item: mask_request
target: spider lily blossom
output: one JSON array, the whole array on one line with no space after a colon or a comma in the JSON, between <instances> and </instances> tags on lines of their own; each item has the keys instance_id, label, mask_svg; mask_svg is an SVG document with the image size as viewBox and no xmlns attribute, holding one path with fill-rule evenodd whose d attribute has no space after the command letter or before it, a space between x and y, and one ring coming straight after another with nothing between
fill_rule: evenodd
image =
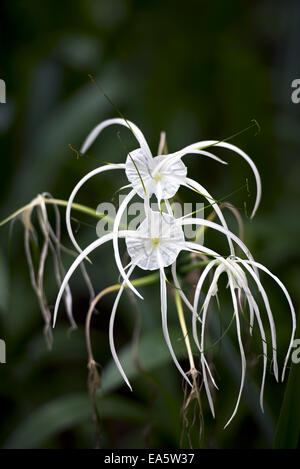
<instances>
[{"instance_id":1,"label":"spider lily blossom","mask_svg":"<svg viewBox=\"0 0 300 469\"><path fill-rule=\"evenodd\" d=\"M267 366L267 342L264 327L259 308L249 287L247 279L247 275L254 281L262 297L267 312L271 333L272 352L274 376L278 382L277 346L276 339L276 330L273 315L270 306L268 297L262 284L253 267L263 271L273 278L282 290L289 304L292 320L292 330L290 342L284 363L282 375L282 380L284 379L286 368L294 339L296 327L296 318L294 308L288 292L282 282L263 265L252 260L244 260L237 257L221 258L217 258L216 254L213 250L211 253L215 257L206 267L199 278L195 292L193 309L193 337L200 351L203 379L211 411L214 417L214 407L207 376L207 370L214 384L214 382L205 357L205 328L207 320L208 309L211 299L218 292L218 280L222 273L226 274L228 278L228 285L230 289L233 307L242 366L241 379L239 392L236 404L233 412L225 427L228 426L237 412L245 380L246 366L246 361L241 332L240 314L238 302L242 295L247 299L250 317L250 333L252 334L254 322L254 318L256 318L259 328L263 352L263 371L260 395L260 404L263 412L263 398L265 381ZM216 267L214 275L199 314L198 313L198 306L201 292L206 278L209 272ZM197 322L201 318L201 337L199 343L197 328ZM191 249L195 248L194 243L188 243Z\"/></svg>"},{"instance_id":2,"label":"spider lily blossom","mask_svg":"<svg viewBox=\"0 0 300 469\"><path fill-rule=\"evenodd\" d=\"M113 308L110 324L110 344L114 360L126 382L130 386L125 374L116 355L113 338L113 327L117 306L122 293L135 267L139 267L143 270L160 270L162 328L165 339L175 364L178 369L187 382L191 384L186 374L182 369L175 356L168 333L167 320L167 298L165 268L175 263L180 251L191 251L191 243L185 241L183 225L196 223L215 229L236 242L251 261L252 257L248 249L238 237L220 225L206 220L185 218L176 219L173 215L152 210L146 206L146 217L137 230L125 230L117 232L117 239L124 238L131 261L130 270L126 273L122 263L119 270L124 279ZM79 255L69 269L61 285L56 301L54 313L54 325L56 320L59 304L65 288L75 270L87 256L97 248L109 241L115 241L115 232L105 235L93 242L83 251ZM192 242L194 250L210 254L212 250Z\"/></svg>"},{"instance_id":3,"label":"spider lily blossom","mask_svg":"<svg viewBox=\"0 0 300 469\"><path fill-rule=\"evenodd\" d=\"M215 211L223 227L227 230L227 224L220 208L208 191L200 184L187 176L187 169L181 159L185 154L192 153L209 157L219 162L227 164L219 158L203 148L214 146L230 149L246 160L252 169L256 180L257 190L256 200L252 215L256 212L261 198L261 183L259 174L255 165L248 155L237 147L226 142L210 141L198 142L172 154L152 156L150 149L140 129L134 124L124 119L117 118L104 121L94 128L85 141L81 149L82 154L88 150L102 130L111 125L122 125L130 129L139 143L139 148L129 153L125 163L104 165L90 172L79 181L72 192L68 202L66 213L66 222L69 235L73 244L80 253L81 249L74 236L71 225L71 206L78 191L86 181L97 174L108 171L119 169L124 170L132 189L119 208L114 225L113 231L114 235L113 242L116 262L124 279L137 296L141 297L122 269L118 246L118 238L117 234L122 215L136 193L149 204L150 197L154 194L158 200L159 208L161 200L167 201L176 194L180 186L184 186L198 192L203 195ZM231 238L227 236L231 255L235 254Z\"/></svg>"}]
</instances>

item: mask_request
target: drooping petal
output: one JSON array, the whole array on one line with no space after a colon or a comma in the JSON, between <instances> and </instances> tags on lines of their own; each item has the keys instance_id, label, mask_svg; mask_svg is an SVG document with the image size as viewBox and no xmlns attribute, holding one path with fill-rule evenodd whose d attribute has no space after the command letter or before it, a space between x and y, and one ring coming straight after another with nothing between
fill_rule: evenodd
<instances>
[{"instance_id":1,"label":"drooping petal","mask_svg":"<svg viewBox=\"0 0 300 469\"><path fill-rule=\"evenodd\" d=\"M290 342L286 356L283 369L282 376L282 381L284 380L286 368L291 350L292 349L295 336L296 328L296 316L294 307L292 301L288 292L286 288L279 278L263 265L257 262L253 261L249 261L248 263L255 266L260 269L262 270L274 279L277 284L279 285L283 292L288 302L290 308L292 320L292 330Z\"/></svg>"},{"instance_id":2,"label":"drooping petal","mask_svg":"<svg viewBox=\"0 0 300 469\"><path fill-rule=\"evenodd\" d=\"M265 381L267 369L267 342L265 333L262 321L260 316L259 309L253 297L251 298L252 299L248 298L249 303L251 301L252 303L254 312L259 326L261 338L262 339L263 357L263 370L261 387L260 396L260 405L263 412L264 412L264 403L263 405L264 391Z\"/></svg>"},{"instance_id":3,"label":"drooping petal","mask_svg":"<svg viewBox=\"0 0 300 469\"><path fill-rule=\"evenodd\" d=\"M162 324L163 334L173 360L177 368L183 377L188 383L192 388L192 385L186 374L181 367L177 359L172 346L169 335L168 331L167 318L167 293L165 276L163 268L160 268L160 279L161 301L161 306Z\"/></svg>"},{"instance_id":4,"label":"drooping petal","mask_svg":"<svg viewBox=\"0 0 300 469\"><path fill-rule=\"evenodd\" d=\"M180 225L185 225L194 224L202 226L206 226L221 232L231 239L236 242L236 243L242 250L250 260L254 260L249 250L245 244L233 233L227 229L211 221L197 218L183 218L185 217L178 219L178 223L182 224Z\"/></svg>"},{"instance_id":5,"label":"drooping petal","mask_svg":"<svg viewBox=\"0 0 300 469\"><path fill-rule=\"evenodd\" d=\"M197 142L186 147L179 152L177 152L180 158L184 155L190 153L195 153L196 148L200 151L205 151L202 149L213 146L225 148L230 150L240 155L244 159L245 159L250 166L253 172L256 181L256 185L257 191L255 204L251 216L252 219L256 212L260 202L261 198L261 188L262 188L260 175L256 166L251 158L242 150L238 147L234 145L227 142L223 142L214 140L203 141Z\"/></svg>"},{"instance_id":6,"label":"drooping petal","mask_svg":"<svg viewBox=\"0 0 300 469\"><path fill-rule=\"evenodd\" d=\"M72 228L71 223L71 210L74 199L77 193L84 183L88 180L94 176L103 172L112 170L117 169L125 169L125 164L111 164L113 165L108 165L97 168L85 175L77 184L73 190L68 201L66 209L66 223L69 236L74 246L78 252L82 252L82 250L75 239Z\"/></svg>"},{"instance_id":7,"label":"drooping petal","mask_svg":"<svg viewBox=\"0 0 300 469\"><path fill-rule=\"evenodd\" d=\"M236 262L240 262L250 274L254 280L260 292L264 302L266 309L270 325L272 343L273 361L273 368L275 377L278 382L278 374L277 351L276 328L273 316L270 306L269 302L268 297L262 284L257 276L250 267L247 262L241 259L236 258Z\"/></svg>"},{"instance_id":8,"label":"drooping petal","mask_svg":"<svg viewBox=\"0 0 300 469\"><path fill-rule=\"evenodd\" d=\"M237 334L240 351L242 367L241 375L241 379L239 392L236 404L233 412L230 418L227 422L224 428L228 426L236 414L237 412L241 397L242 392L244 387L246 370L246 361L245 354L242 341L241 332L240 321L239 319L238 308L232 277L228 274L230 288L231 292L234 309L234 314L235 314Z\"/></svg>"},{"instance_id":9,"label":"drooping petal","mask_svg":"<svg viewBox=\"0 0 300 469\"><path fill-rule=\"evenodd\" d=\"M168 215L173 216L174 216L172 208L170 203L168 199L165 199L164 202L167 209L167 211Z\"/></svg>"},{"instance_id":10,"label":"drooping petal","mask_svg":"<svg viewBox=\"0 0 300 469\"><path fill-rule=\"evenodd\" d=\"M209 289L203 304L202 324L201 329L201 343L199 344L196 327L196 320L198 316L196 308L193 317L193 333L194 339L200 351L203 377L203 380L209 404L213 417L215 416L213 401L210 390L206 372L207 368L209 371L211 377L212 375L205 359L205 353L204 349L205 345L205 328L208 309L210 302L210 300L214 293L215 285L217 282L220 275L224 269L222 265L219 265L216 270L213 281ZM206 268L205 277L206 277L209 271L210 263Z\"/></svg>"},{"instance_id":11,"label":"drooping petal","mask_svg":"<svg viewBox=\"0 0 300 469\"><path fill-rule=\"evenodd\" d=\"M139 298L143 299L143 298L129 280L129 279L123 267L120 256L118 242L118 231L122 216L132 198L133 198L135 194L135 190L132 190L124 199L121 204L116 215L113 228L113 243L114 255L117 266L121 275L128 286Z\"/></svg>"},{"instance_id":12,"label":"drooping petal","mask_svg":"<svg viewBox=\"0 0 300 469\"><path fill-rule=\"evenodd\" d=\"M168 171L171 166L181 160L183 156L189 153L190 154L196 154L206 156L222 164L223 164L227 165L228 163L211 153L207 151L195 149L187 151L184 149L179 151L178 151L171 154L165 155L165 159L160 161L159 165L156 167L156 171Z\"/></svg>"},{"instance_id":13,"label":"drooping petal","mask_svg":"<svg viewBox=\"0 0 300 469\"><path fill-rule=\"evenodd\" d=\"M196 322L198 318L200 318L198 315L198 305L202 287L206 278L210 271L215 265L217 262L216 258L210 262L205 268L201 274L197 283L196 289L194 294L193 315L193 331L196 327ZM195 337L198 337L197 336L196 331L195 333ZM215 282L215 276L214 279L212 283ZM197 343L196 338L195 338L195 342ZM198 343L198 347L200 347Z\"/></svg>"},{"instance_id":14,"label":"drooping petal","mask_svg":"<svg viewBox=\"0 0 300 469\"><path fill-rule=\"evenodd\" d=\"M180 296L182 300L188 308L193 314L193 307L184 293L180 285L179 280L177 275L176 266L176 261L172 264L171 269L171 271L173 279L174 284L179 293Z\"/></svg>"},{"instance_id":15,"label":"drooping petal","mask_svg":"<svg viewBox=\"0 0 300 469\"><path fill-rule=\"evenodd\" d=\"M216 203L212 197L204 187L197 182L192 179L188 178L186 178L187 187L191 186L192 188L201 193L212 206L212 207L215 211L223 227L227 230L228 230L228 226L225 219L221 209L219 208L218 203ZM231 254L234 255L235 253L233 245L231 238L227 236L228 242L230 249Z\"/></svg>"},{"instance_id":16,"label":"drooping petal","mask_svg":"<svg viewBox=\"0 0 300 469\"><path fill-rule=\"evenodd\" d=\"M114 331L114 323L117 309L118 305L126 284L125 281L122 284L120 289L114 302L110 318L109 327L109 342L112 355L116 365L121 375L126 383L132 392L132 388L126 375L119 360L116 350L114 342L113 329ZM134 269L136 266L132 264L128 272L128 278L130 278L131 274L132 274Z\"/></svg>"},{"instance_id":17,"label":"drooping petal","mask_svg":"<svg viewBox=\"0 0 300 469\"><path fill-rule=\"evenodd\" d=\"M111 125L115 125L115 124L124 126L130 129L136 138L140 145L143 151L152 159L152 154L145 138L143 134L139 128L135 124L130 121L124 119L118 118L112 118L114 119L109 119L102 122L95 127L90 133L84 142L81 148L81 153L85 153L94 142L103 129Z\"/></svg>"},{"instance_id":18,"label":"drooping petal","mask_svg":"<svg viewBox=\"0 0 300 469\"><path fill-rule=\"evenodd\" d=\"M244 272L234 259L231 263L233 273L236 272L236 275L240 284L240 288L243 290L249 304L249 308L255 314L259 328L262 342L263 356L263 370L261 387L260 394L260 405L263 412L264 410L263 401L265 381L266 374L267 368L267 345L266 336L260 314L259 309L255 300L251 292L248 287L247 281L245 279ZM253 317L250 320L250 330L252 335L253 321Z\"/></svg>"},{"instance_id":19,"label":"drooping petal","mask_svg":"<svg viewBox=\"0 0 300 469\"><path fill-rule=\"evenodd\" d=\"M83 251L78 256L70 267L60 287L57 297L55 305L54 312L53 327L55 326L57 315L58 310L60 303L61 298L68 283L72 275L81 262L93 251L97 248L109 241L111 241L113 237L113 233L109 233L98 239L93 242ZM125 237L128 233L128 231L119 231L119 237Z\"/></svg>"}]
</instances>

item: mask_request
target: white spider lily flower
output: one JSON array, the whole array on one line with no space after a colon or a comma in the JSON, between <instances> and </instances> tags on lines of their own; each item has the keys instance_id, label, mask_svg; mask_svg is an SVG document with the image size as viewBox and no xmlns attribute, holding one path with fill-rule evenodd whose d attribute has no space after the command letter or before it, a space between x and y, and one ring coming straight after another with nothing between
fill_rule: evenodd
<instances>
[{"instance_id":1,"label":"white spider lily flower","mask_svg":"<svg viewBox=\"0 0 300 469\"><path fill-rule=\"evenodd\" d=\"M191 384L186 374L182 369L177 360L170 341L167 324L167 302L166 281L164 269L174 264L180 252L184 250L189 251L191 250L190 244L184 239L183 225L197 223L217 230L237 243L247 256L248 259L252 260L251 254L242 241L235 235L223 227L215 223L209 221L197 219L185 219L181 218L177 219L170 213L155 212L146 206L146 217L137 230L130 230L117 231L117 239L121 238L125 238L127 249L131 260L130 269L127 274L121 263L120 272L124 279L121 289L116 299L113 309L110 324L110 345L115 362L126 382L130 386L125 374L116 355L113 338L113 330L114 320L118 303L125 286L130 282L129 278L136 266L144 270L160 270L162 327L165 339L174 362L176 366L186 381ZM65 288L75 270L86 257L97 248L109 241L115 241L115 232L105 235L92 243L83 251L79 255L69 269L63 281L57 297L54 313L54 325L56 320L59 304ZM212 251L205 247L198 244L192 243L194 248L205 253L211 253ZM184 296L180 289L181 294Z\"/></svg>"},{"instance_id":2,"label":"white spider lily flower","mask_svg":"<svg viewBox=\"0 0 300 469\"><path fill-rule=\"evenodd\" d=\"M186 374L182 369L177 360L173 350L168 332L167 319L166 282L164 272L164 268L170 265L177 256L183 246L184 240L184 235L181 227L176 224L175 218L171 219L169 215L158 212L152 212L149 218L146 218L137 231L132 231L126 230L118 232L118 238L125 238L126 244L132 257L131 266L126 276L128 280L136 265L143 269L150 267L150 270L160 269L161 289L161 303L162 325L164 336L175 364L186 381L192 386ZM113 233L105 235L92 243L83 251L79 255L69 269L61 285L56 301L54 312L54 326L56 321L58 309L62 296L71 276L83 260L92 252L97 248L109 241L113 240ZM111 316L109 332L110 341L110 345L113 357L120 372L126 382L131 389L129 382L118 359L115 349L113 337L113 328L116 311L121 295L127 283L124 281L118 294L114 304Z\"/></svg>"},{"instance_id":3,"label":"white spider lily flower","mask_svg":"<svg viewBox=\"0 0 300 469\"><path fill-rule=\"evenodd\" d=\"M244 260L237 257L230 257L226 259L216 257L217 253L211 250L211 254L216 256L206 267L202 273L197 284L194 298L193 313L193 336L201 355L201 359L203 379L211 411L214 417L214 406L208 382L206 371L212 376L205 358L205 328L207 320L208 309L211 298L218 292L218 281L221 274L224 273L228 275L228 283L231 293L241 358L242 367L240 387L236 404L233 412L225 427L227 427L237 413L245 381L246 365L245 355L241 335L241 328L239 316L239 311L237 299L241 294L245 295L248 302L250 317L250 334L253 331L254 315L258 324L262 343L263 355L263 370L260 395L260 404L263 412L263 401L264 389L267 366L267 343L265 331L258 306L249 288L247 278L247 273L253 279L262 297L267 313L270 326L273 357L273 368L275 377L278 382L277 346L276 339L276 330L273 316L267 295L258 276L251 266L255 267L269 274L277 283L281 288L285 295L288 301L291 313L292 321L292 330L291 337L287 353L285 358L282 376L283 381L294 338L296 327L296 318L294 308L288 292L282 282L264 266L252 260ZM201 291L205 280L208 274L218 263L213 279L198 315L198 307ZM199 344L197 330L197 321L201 318L201 339ZM192 250L198 247L193 243L189 243L189 246ZM241 267L245 267L245 272Z\"/></svg>"},{"instance_id":4,"label":"white spider lily flower","mask_svg":"<svg viewBox=\"0 0 300 469\"><path fill-rule=\"evenodd\" d=\"M137 296L141 297L128 278L122 267L119 252L117 234L121 217L135 193L149 202L151 195L155 193L159 206L162 199L166 201L175 195L181 185L189 188L202 194L214 209L223 227L227 230L228 226L218 205L206 189L196 181L187 177L187 169L181 160L186 153L193 153L209 157L225 164L222 160L206 150L201 149L201 145L204 148L215 145L230 149L242 156L250 165L254 173L257 186L257 193L255 205L252 215L253 216L259 204L261 196L261 186L260 177L257 169L250 157L237 147L228 143L215 141L205 141L192 144L177 152L167 155L158 155L153 157L145 138L139 128L131 122L124 119L117 118L107 120L96 126L89 135L82 146L81 152L85 153L90 147L103 129L114 124L122 125L130 129L141 147L129 153L125 164L111 164L99 167L89 173L77 183L69 199L66 214L66 222L69 235L73 244L80 253L81 249L75 239L71 225L71 206L78 191L86 181L95 175L103 172L118 169L124 169L132 190L125 199L119 209L113 229L114 237L113 241L116 261L122 275L127 284ZM231 238L227 236L231 255L235 254Z\"/></svg>"}]
</instances>

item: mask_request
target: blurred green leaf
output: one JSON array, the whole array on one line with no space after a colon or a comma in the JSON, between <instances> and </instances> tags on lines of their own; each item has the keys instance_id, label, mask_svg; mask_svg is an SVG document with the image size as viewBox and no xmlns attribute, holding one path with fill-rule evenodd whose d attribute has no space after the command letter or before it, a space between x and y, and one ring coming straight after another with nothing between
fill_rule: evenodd
<instances>
[{"instance_id":1,"label":"blurred green leaf","mask_svg":"<svg viewBox=\"0 0 300 469\"><path fill-rule=\"evenodd\" d=\"M298 448L300 436L300 403L299 399L300 381L300 364L292 364L288 380L278 421L274 444L274 449L293 449ZM296 337L299 337L299 321L296 333Z\"/></svg>"},{"instance_id":2,"label":"blurred green leaf","mask_svg":"<svg viewBox=\"0 0 300 469\"><path fill-rule=\"evenodd\" d=\"M65 430L92 419L92 406L88 394L77 394L65 396L40 407L17 427L7 441L4 448L40 448L51 438ZM138 422L142 422L146 419L145 411L142 405L137 403L130 399L114 395L104 396L99 389L97 393L97 405L100 417L103 419L114 419Z\"/></svg>"},{"instance_id":3,"label":"blurred green leaf","mask_svg":"<svg viewBox=\"0 0 300 469\"><path fill-rule=\"evenodd\" d=\"M131 399L126 398L121 396L114 395L104 396L101 390L98 390L96 394L97 408L101 419L110 418L119 420L136 421L144 421L146 417L145 410L142 405L137 403Z\"/></svg>"},{"instance_id":4,"label":"blurred green leaf","mask_svg":"<svg viewBox=\"0 0 300 469\"><path fill-rule=\"evenodd\" d=\"M86 421L92 417L92 407L89 398L86 394L77 394L65 396L44 405L37 409L15 429L5 445L6 448L22 449L35 448L39 448L48 440L55 435L67 429Z\"/></svg>"},{"instance_id":5,"label":"blurred green leaf","mask_svg":"<svg viewBox=\"0 0 300 469\"><path fill-rule=\"evenodd\" d=\"M138 346L138 355L139 365L146 370L150 371L172 361L172 358L163 337L161 328L153 331L142 336ZM113 360L104 368L102 377L103 391L106 392L114 390L123 384L123 380ZM131 343L122 349L119 354L119 358L129 380L134 380L141 371L133 359L132 347ZM182 334L180 333L178 328L170 327L169 332L171 339L173 335L172 345L178 359L181 359L186 357L185 343L177 338L182 338Z\"/></svg>"}]
</instances>

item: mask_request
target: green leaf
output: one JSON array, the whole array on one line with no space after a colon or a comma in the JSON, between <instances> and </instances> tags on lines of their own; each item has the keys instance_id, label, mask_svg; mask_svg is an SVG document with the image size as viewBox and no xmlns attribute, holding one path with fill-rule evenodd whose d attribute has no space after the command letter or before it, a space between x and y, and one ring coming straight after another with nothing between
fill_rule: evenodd
<instances>
[{"instance_id":1,"label":"green leaf","mask_svg":"<svg viewBox=\"0 0 300 469\"><path fill-rule=\"evenodd\" d=\"M274 444L274 449L293 449L298 448L300 437L300 403L299 399L300 381L300 364L292 364L287 384L279 417L277 427ZM300 331L299 320L296 333L296 338L299 337Z\"/></svg>"},{"instance_id":2,"label":"green leaf","mask_svg":"<svg viewBox=\"0 0 300 469\"><path fill-rule=\"evenodd\" d=\"M87 394L77 394L62 397L46 404L37 409L25 420L16 428L5 444L5 448L24 449L35 448L39 448L52 437L67 429L72 427L92 418L92 406L89 398Z\"/></svg>"},{"instance_id":3,"label":"green leaf","mask_svg":"<svg viewBox=\"0 0 300 469\"><path fill-rule=\"evenodd\" d=\"M138 346L138 355L139 363L145 370L150 371L172 361L172 357L164 340L161 328L160 328L142 336ZM102 377L103 391L106 392L110 392L123 384L123 380L113 360L111 360L108 365L104 368ZM133 359L132 348L131 343L122 349L119 354L119 358L129 380L134 380L140 372L139 368ZM180 332L178 328L170 327L169 332L174 350L178 359L186 358L187 354L181 332Z\"/></svg>"},{"instance_id":4,"label":"green leaf","mask_svg":"<svg viewBox=\"0 0 300 469\"><path fill-rule=\"evenodd\" d=\"M103 395L102 391L98 390L96 394L96 400L98 412L101 419L109 418L112 419L122 420L138 422L142 422L146 419L145 410L141 404L137 403L131 399L126 398L121 396L113 395Z\"/></svg>"}]
</instances>

